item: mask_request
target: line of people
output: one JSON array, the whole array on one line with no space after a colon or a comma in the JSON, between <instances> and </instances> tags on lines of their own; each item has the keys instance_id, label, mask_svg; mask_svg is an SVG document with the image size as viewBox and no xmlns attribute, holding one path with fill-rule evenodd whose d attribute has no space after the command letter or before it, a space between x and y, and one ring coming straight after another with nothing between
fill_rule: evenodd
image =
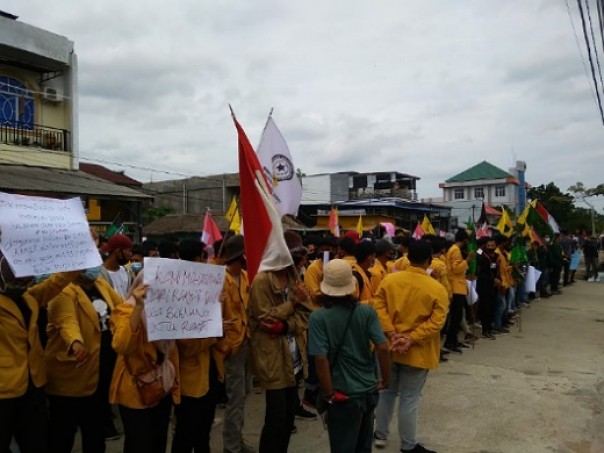
<instances>
[{"instance_id":1,"label":"line of people","mask_svg":"<svg viewBox=\"0 0 604 453\"><path fill-rule=\"evenodd\" d=\"M215 245L212 263L227 266L222 302L223 338L148 342L146 335L142 257L155 256L207 263L207 247L196 239L162 243L158 248L133 245L128 237L118 234L99 246L104 262L103 267L36 278L15 278L3 256L0 260L0 449L7 452L13 436L22 452L71 452L76 432L80 428L83 452L105 452L105 440L116 436L111 403L118 408L124 430L124 452L166 452L172 413L175 421L171 447L172 452L210 452L210 432L221 395L225 393L224 452L251 452L256 450L243 438L246 394L251 390L252 375L265 394L266 411L258 451L270 453L287 451L296 416L310 420L317 417L305 407L319 411L326 420L332 452L364 451L386 446L397 396L400 445L403 452L431 452L417 440L418 405L427 376L449 352L461 353L475 337L470 327L480 326L484 340L506 332L518 309L531 301L522 284L523 266L510 264L510 240L503 237L482 239L477 255L467 251L469 232L460 229L450 241L432 236L416 241L402 235L391 239L360 238L350 231L344 238L322 237L304 239L292 230L284 233L294 266L260 272L250 284L247 274L243 236L233 236ZM476 258L477 268L475 275L479 304L468 304L468 269ZM547 253L556 254L557 237ZM304 384L302 399L298 389Z\"/></svg>"}]
</instances>

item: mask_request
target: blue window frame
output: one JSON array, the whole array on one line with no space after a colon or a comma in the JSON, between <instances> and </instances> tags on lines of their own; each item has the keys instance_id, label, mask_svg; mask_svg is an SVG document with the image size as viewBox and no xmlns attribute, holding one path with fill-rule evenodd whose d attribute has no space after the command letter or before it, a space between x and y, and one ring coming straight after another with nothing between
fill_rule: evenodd
<instances>
[{"instance_id":1,"label":"blue window frame","mask_svg":"<svg viewBox=\"0 0 604 453\"><path fill-rule=\"evenodd\" d=\"M33 93L21 82L14 78L6 76L0 76L0 125L6 125L30 130L34 128L34 107L35 105Z\"/></svg>"}]
</instances>

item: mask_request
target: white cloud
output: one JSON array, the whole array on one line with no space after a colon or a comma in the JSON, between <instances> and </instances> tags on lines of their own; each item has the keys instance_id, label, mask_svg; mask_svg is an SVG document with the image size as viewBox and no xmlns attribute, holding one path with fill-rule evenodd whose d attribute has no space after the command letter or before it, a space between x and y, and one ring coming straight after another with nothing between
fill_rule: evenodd
<instances>
[{"instance_id":1,"label":"white cloud","mask_svg":"<svg viewBox=\"0 0 604 453\"><path fill-rule=\"evenodd\" d=\"M81 155L132 165L191 174L223 173L237 170L236 137L226 104L231 102L252 143L257 143L269 109L275 107L274 117L290 145L296 165L307 173L348 170L366 171L392 169L420 176L419 196L439 196L438 183L484 159L505 169L513 165L514 156L528 162L527 178L534 186L552 181L564 190L580 178L588 187L601 183L603 129L599 121L564 4L547 0L518 0L503 2L429 0L418 2L394 0L367 2L349 0L290 2L270 0L220 2L184 0L171 3L136 0L74 1L10 0L2 8L20 16L21 20L73 39L80 59ZM129 175L148 180L151 172L125 168ZM174 176L157 172L154 179Z\"/></svg>"}]
</instances>

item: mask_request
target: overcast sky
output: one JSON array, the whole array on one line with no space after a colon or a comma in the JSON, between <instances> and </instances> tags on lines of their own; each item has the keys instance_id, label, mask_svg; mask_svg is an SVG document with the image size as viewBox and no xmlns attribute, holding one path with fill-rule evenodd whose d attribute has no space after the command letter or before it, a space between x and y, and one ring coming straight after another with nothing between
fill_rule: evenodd
<instances>
[{"instance_id":1,"label":"overcast sky","mask_svg":"<svg viewBox=\"0 0 604 453\"><path fill-rule=\"evenodd\" d=\"M579 179L590 187L604 182L604 134L573 33L565 0L414 0L201 1L99 0L4 0L2 9L19 16L22 21L73 39L80 62L80 152L82 159L118 163L146 169L106 165L143 181L237 171L236 134L226 104L231 103L252 144L257 144L270 107L275 109L273 117L289 144L295 165L307 174L337 171L397 171L420 176L419 197L441 196L437 184L485 159L507 171L516 159L527 161L527 179L533 186L553 181L564 190ZM571 1L571 11L584 49L576 3ZM161 169L183 174L165 174Z\"/></svg>"}]
</instances>

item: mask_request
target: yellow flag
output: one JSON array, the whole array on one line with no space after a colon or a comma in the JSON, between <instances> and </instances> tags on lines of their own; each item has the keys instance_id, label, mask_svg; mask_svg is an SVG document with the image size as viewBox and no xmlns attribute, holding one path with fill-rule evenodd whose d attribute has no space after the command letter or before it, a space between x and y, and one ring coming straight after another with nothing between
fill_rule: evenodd
<instances>
[{"instance_id":1,"label":"yellow flag","mask_svg":"<svg viewBox=\"0 0 604 453\"><path fill-rule=\"evenodd\" d=\"M235 195L232 200L228 210L225 216L226 219L229 223L229 229L235 231L236 234L240 234L241 228L241 224L240 217L238 209L238 205Z\"/></svg>"},{"instance_id":2,"label":"yellow flag","mask_svg":"<svg viewBox=\"0 0 604 453\"><path fill-rule=\"evenodd\" d=\"M363 226L362 217L360 214L359 219L356 228L358 235L359 233L359 238L362 238L363 234Z\"/></svg>"},{"instance_id":3,"label":"yellow flag","mask_svg":"<svg viewBox=\"0 0 604 453\"><path fill-rule=\"evenodd\" d=\"M517 219L517 223L520 224L526 224L526 219L532 204L528 203L527 204L523 211Z\"/></svg>"},{"instance_id":4,"label":"yellow flag","mask_svg":"<svg viewBox=\"0 0 604 453\"><path fill-rule=\"evenodd\" d=\"M423 222L422 220L421 227L422 229L426 235L429 235L436 236L436 233L427 215L424 215Z\"/></svg>"},{"instance_id":5,"label":"yellow flag","mask_svg":"<svg viewBox=\"0 0 604 453\"><path fill-rule=\"evenodd\" d=\"M503 235L507 237L511 236L513 232L513 225L510 217L505 208L502 208L502 215L497 225L497 230Z\"/></svg>"}]
</instances>

